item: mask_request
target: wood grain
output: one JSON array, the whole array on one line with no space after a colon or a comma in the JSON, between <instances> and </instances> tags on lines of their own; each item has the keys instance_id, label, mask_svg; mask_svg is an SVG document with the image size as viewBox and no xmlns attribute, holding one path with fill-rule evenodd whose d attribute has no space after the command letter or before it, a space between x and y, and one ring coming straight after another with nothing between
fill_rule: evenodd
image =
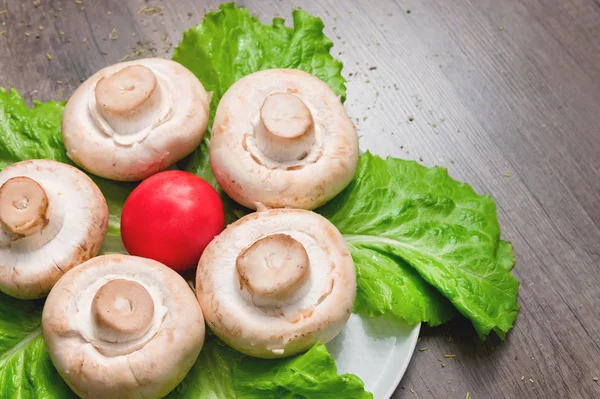
<instances>
[{"instance_id":1,"label":"wood grain","mask_svg":"<svg viewBox=\"0 0 600 399\"><path fill-rule=\"evenodd\" d=\"M489 192L497 200L504 238L513 242L517 258L515 274L522 283L520 291L521 314L506 341L480 342L467 322L458 321L437 329L424 329L419 346L429 349L417 352L394 398L463 398L469 393L472 398L600 398L600 347L600 126L600 2L593 0L425 0L281 1L239 1L266 22L276 15L290 19L291 10L297 5L324 19L328 36L336 42L332 53L345 62L344 75L349 79L347 108L358 125L362 146L380 154L418 160L424 164L445 166L455 178L470 182L479 193ZM0 32L0 86L17 88L30 100L66 99L80 82L101 68L127 57L170 56L184 30L199 22L204 12L218 8L217 1L35 1L0 1ZM452 352L456 358L443 358Z\"/></svg>"}]
</instances>

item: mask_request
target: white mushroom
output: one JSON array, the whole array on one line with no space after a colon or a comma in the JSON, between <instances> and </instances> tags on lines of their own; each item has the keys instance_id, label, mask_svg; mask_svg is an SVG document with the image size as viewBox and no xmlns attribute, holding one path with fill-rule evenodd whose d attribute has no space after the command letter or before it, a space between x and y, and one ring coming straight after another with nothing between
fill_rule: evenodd
<instances>
[{"instance_id":1,"label":"white mushroom","mask_svg":"<svg viewBox=\"0 0 600 399\"><path fill-rule=\"evenodd\" d=\"M356 169L358 157L358 138L355 129L340 100L326 84L315 76L298 70L286 69L274 69L252 73L233 84L220 101L216 113L210 145L210 158L213 171L220 185L229 196L242 205L254 209L256 201L275 208L284 207L314 209L335 196L349 184Z\"/></svg>"},{"instance_id":2,"label":"white mushroom","mask_svg":"<svg viewBox=\"0 0 600 399\"><path fill-rule=\"evenodd\" d=\"M52 287L66 271L96 255L99 251L108 227L108 210L106 202L100 190L86 174L69 165L49 160L29 160L10 165L0 172L0 291L12 296L23 299L34 299L46 296Z\"/></svg>"},{"instance_id":3,"label":"white mushroom","mask_svg":"<svg viewBox=\"0 0 600 399\"><path fill-rule=\"evenodd\" d=\"M182 381L198 357L204 341L205 327L201 310L193 292L182 277L170 268L153 260L126 255L106 255L94 258L65 274L51 291L45 304L42 317L42 334L52 361L59 373L74 392L82 398L97 399L150 399L164 397Z\"/></svg>"},{"instance_id":4,"label":"white mushroom","mask_svg":"<svg viewBox=\"0 0 600 399\"><path fill-rule=\"evenodd\" d=\"M69 157L78 165L91 173L114 180L129 181L141 180L167 168L190 153L200 144L207 127L210 98L200 81L187 69L180 64L170 60L155 58L149 58L115 64L101 70L85 81L73 94L66 105L63 116L62 133Z\"/></svg>"},{"instance_id":5,"label":"white mushroom","mask_svg":"<svg viewBox=\"0 0 600 399\"><path fill-rule=\"evenodd\" d=\"M342 235L328 220L311 211L286 209L260 210L244 217L226 228L205 250L199 263L196 282L198 298L208 325L217 336L237 350L250 356L269 358L289 356L308 349L317 342L328 343L342 330L352 311L356 290L356 279L353 261Z\"/></svg>"}]
</instances>

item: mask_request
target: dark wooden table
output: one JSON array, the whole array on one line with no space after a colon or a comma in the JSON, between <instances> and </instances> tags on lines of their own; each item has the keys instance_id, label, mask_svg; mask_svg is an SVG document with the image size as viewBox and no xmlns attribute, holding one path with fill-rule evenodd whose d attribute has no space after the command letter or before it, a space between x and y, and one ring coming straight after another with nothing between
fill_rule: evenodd
<instances>
[{"instance_id":1,"label":"dark wooden table","mask_svg":"<svg viewBox=\"0 0 600 399\"><path fill-rule=\"evenodd\" d=\"M481 343L468 323L460 320L442 328L423 329L421 342L408 370L394 398L478 398L600 398L600 258L600 2L596 0L428 0L281 1L239 1L267 23L274 15L290 19L292 7L299 6L324 19L328 36L336 42L332 53L345 62L344 75L349 79L347 108L357 122L362 146L380 154L419 160L425 165L444 165L455 178L471 183L479 193L490 192L498 203L504 238L513 242L518 262L514 272L521 282L520 297L521 311L515 327L504 343L494 339ZM0 86L18 88L28 100L67 99L80 82L99 69L127 57L170 56L184 30L198 23L205 11L217 9L217 2L199 1L2 0L0 8L0 50ZM161 7L161 13L144 12L144 7ZM446 353L456 353L456 358L444 359Z\"/></svg>"}]
</instances>

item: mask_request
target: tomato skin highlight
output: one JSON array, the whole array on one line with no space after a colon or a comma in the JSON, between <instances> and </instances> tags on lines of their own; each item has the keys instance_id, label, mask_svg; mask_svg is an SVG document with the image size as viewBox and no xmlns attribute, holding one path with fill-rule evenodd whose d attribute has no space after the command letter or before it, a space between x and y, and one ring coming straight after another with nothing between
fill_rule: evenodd
<instances>
[{"instance_id":1,"label":"tomato skin highlight","mask_svg":"<svg viewBox=\"0 0 600 399\"><path fill-rule=\"evenodd\" d=\"M224 229L224 214L222 202L216 190L208 183L194 174L176 170L161 172L150 177L138 185L129 196L124 205L121 218L121 235L125 247L130 254L156 260L181 273L197 266L200 256L210 241Z\"/></svg>"}]
</instances>

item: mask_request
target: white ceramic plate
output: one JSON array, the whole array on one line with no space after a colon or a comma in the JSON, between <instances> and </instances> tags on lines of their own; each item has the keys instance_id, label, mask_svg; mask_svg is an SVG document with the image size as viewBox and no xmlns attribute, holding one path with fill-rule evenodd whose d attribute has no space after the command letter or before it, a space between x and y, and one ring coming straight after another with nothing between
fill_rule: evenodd
<instances>
[{"instance_id":1,"label":"white ceramic plate","mask_svg":"<svg viewBox=\"0 0 600 399\"><path fill-rule=\"evenodd\" d=\"M386 320L378 318L367 318L353 314L342 332L326 346L336 361L339 374L350 373L357 375L364 381L366 390L372 392L375 399L388 399L392 396L405 372L415 349L421 325L410 326L403 322Z\"/></svg>"}]
</instances>

